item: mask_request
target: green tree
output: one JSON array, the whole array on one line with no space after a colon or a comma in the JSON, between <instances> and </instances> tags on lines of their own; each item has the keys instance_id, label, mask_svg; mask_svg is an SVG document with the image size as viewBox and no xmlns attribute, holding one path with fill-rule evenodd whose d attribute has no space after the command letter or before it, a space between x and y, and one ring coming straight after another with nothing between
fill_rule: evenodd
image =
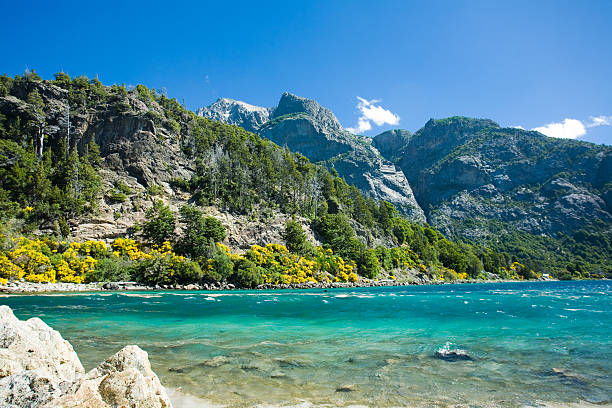
<instances>
[{"instance_id":1,"label":"green tree","mask_svg":"<svg viewBox=\"0 0 612 408\"><path fill-rule=\"evenodd\" d=\"M199 209L186 205L180 209L180 219L185 225L184 231L178 243L178 250L194 259L203 258L207 256L209 245L209 240L216 242L222 241L226 236L226 231L224 226L214 217L205 217Z\"/></svg>"},{"instance_id":2,"label":"green tree","mask_svg":"<svg viewBox=\"0 0 612 408\"><path fill-rule=\"evenodd\" d=\"M240 258L234 264L234 271L227 281L234 284L239 287L246 288L254 288L263 283L263 277L258 267L250 259Z\"/></svg>"},{"instance_id":3,"label":"green tree","mask_svg":"<svg viewBox=\"0 0 612 408\"><path fill-rule=\"evenodd\" d=\"M362 251L361 255L358 262L358 269L361 275L367 278L373 279L377 277L380 271L380 264L375 250L369 248Z\"/></svg>"},{"instance_id":4,"label":"green tree","mask_svg":"<svg viewBox=\"0 0 612 408\"><path fill-rule=\"evenodd\" d=\"M283 238L289 251L305 256L312 255L314 250L313 246L307 239L307 237L300 223L294 220L290 220L285 223L285 228L283 232Z\"/></svg>"},{"instance_id":5,"label":"green tree","mask_svg":"<svg viewBox=\"0 0 612 408\"><path fill-rule=\"evenodd\" d=\"M176 219L169 207L160 200L156 200L151 208L146 211L146 220L142 226L143 237L149 242L160 245L166 241L174 241L174 233L176 226Z\"/></svg>"},{"instance_id":6,"label":"green tree","mask_svg":"<svg viewBox=\"0 0 612 408\"><path fill-rule=\"evenodd\" d=\"M234 268L234 264L229 256L225 252L224 250L217 248L216 252L212 258L214 271L219 275L221 281L227 281L229 277L233 274Z\"/></svg>"},{"instance_id":7,"label":"green tree","mask_svg":"<svg viewBox=\"0 0 612 408\"><path fill-rule=\"evenodd\" d=\"M320 236L325 246L329 248L342 257L352 260L357 260L364 245L357 238L348 218L342 213L336 214L326 214L318 218L314 225L316 231Z\"/></svg>"},{"instance_id":8,"label":"green tree","mask_svg":"<svg viewBox=\"0 0 612 408\"><path fill-rule=\"evenodd\" d=\"M53 83L58 86L65 89L69 89L71 85L71 80L69 75L63 72L59 72L54 75L55 79Z\"/></svg>"}]
</instances>

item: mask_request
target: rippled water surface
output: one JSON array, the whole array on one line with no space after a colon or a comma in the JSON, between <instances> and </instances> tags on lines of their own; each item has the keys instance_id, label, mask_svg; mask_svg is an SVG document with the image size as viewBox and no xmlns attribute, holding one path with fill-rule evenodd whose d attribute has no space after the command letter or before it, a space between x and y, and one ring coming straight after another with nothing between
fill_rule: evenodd
<instances>
[{"instance_id":1,"label":"rippled water surface","mask_svg":"<svg viewBox=\"0 0 612 408\"><path fill-rule=\"evenodd\" d=\"M612 283L604 281L423 286L297 291L108 293L86 294L9 296L0 298L0 302L12 306L20 319L39 315L73 344L87 370L127 344L137 344L149 352L150 359L163 384L197 397L201 406L358 406L381 407L410 406L538 406L542 404L579 403L606 405L612 404ZM473 359L452 361L435 358L436 350L463 350Z\"/></svg>"}]
</instances>

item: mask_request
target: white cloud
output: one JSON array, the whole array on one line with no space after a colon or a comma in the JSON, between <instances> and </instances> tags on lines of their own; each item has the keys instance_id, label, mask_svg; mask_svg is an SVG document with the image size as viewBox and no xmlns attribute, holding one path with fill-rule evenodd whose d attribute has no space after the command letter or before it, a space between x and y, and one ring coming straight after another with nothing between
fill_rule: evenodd
<instances>
[{"instance_id":1,"label":"white cloud","mask_svg":"<svg viewBox=\"0 0 612 408\"><path fill-rule=\"evenodd\" d=\"M358 120L357 126L353 128L347 128L347 131L358 134L372 129L372 122L378 126L382 126L384 124L395 125L399 124L400 117L388 110L376 104L382 101L378 100L367 100L358 96L357 97L358 101L357 108L361 114Z\"/></svg>"},{"instance_id":2,"label":"white cloud","mask_svg":"<svg viewBox=\"0 0 612 408\"><path fill-rule=\"evenodd\" d=\"M521 130L525 130L525 128L519 125L515 125L517 126L510 126L510 128L521 129Z\"/></svg>"},{"instance_id":3,"label":"white cloud","mask_svg":"<svg viewBox=\"0 0 612 408\"><path fill-rule=\"evenodd\" d=\"M533 130L537 131L547 136L559 138L574 139L578 138L586 134L586 129L584 125L581 121L574 119L566 118L560 123L551 123L544 126L534 128Z\"/></svg>"},{"instance_id":4,"label":"white cloud","mask_svg":"<svg viewBox=\"0 0 612 408\"><path fill-rule=\"evenodd\" d=\"M605 116L601 115L603 116L596 116L598 117L591 116L590 119L592 121L585 126L589 127L608 126L612 126L612 116Z\"/></svg>"}]
</instances>

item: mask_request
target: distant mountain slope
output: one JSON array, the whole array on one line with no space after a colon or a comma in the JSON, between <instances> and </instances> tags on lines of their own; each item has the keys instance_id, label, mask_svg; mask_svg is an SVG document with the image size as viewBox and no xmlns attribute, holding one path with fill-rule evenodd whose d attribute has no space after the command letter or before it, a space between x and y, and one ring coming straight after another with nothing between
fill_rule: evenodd
<instances>
[{"instance_id":1,"label":"distant mountain slope","mask_svg":"<svg viewBox=\"0 0 612 408\"><path fill-rule=\"evenodd\" d=\"M502 128L490 120L458 117L428 121L424 127L412 135L396 131L382 133L374 138L373 145L402 168L412 186L418 202L425 209L428 221L449 236L464 237L477 242L494 244L505 236L523 232L538 236L558 238L566 234L570 236L586 228L609 237L612 226L612 148L581 141L549 138L537 132L511 128ZM611 253L603 251L602 255L610 259Z\"/></svg>"},{"instance_id":2,"label":"distant mountain slope","mask_svg":"<svg viewBox=\"0 0 612 408\"><path fill-rule=\"evenodd\" d=\"M262 115L257 115L253 112L270 112L267 108L250 108L247 114L244 107L249 105L242 102L225 99L219 100L208 107L200 109L202 115L257 131L262 136L280 145L302 154L314 162L324 162L328 167L332 167L350 183L355 185L364 193L374 198L388 201L413 220L423 222L425 218L412 193L412 189L402 171L389 161L385 159L371 143L371 138L354 135L344 130L332 112L310 99L304 98L288 93L283 93L277 107L271 111L270 118L267 122L261 123Z\"/></svg>"}]
</instances>

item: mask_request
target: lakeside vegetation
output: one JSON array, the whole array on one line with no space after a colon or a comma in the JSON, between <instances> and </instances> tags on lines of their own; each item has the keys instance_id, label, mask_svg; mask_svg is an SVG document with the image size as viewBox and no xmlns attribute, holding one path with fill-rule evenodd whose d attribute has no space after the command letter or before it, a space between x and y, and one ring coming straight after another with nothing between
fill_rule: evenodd
<instances>
[{"instance_id":1,"label":"lakeside vegetation","mask_svg":"<svg viewBox=\"0 0 612 408\"><path fill-rule=\"evenodd\" d=\"M254 287L263 283L342 282L381 278L394 279L409 270L438 280L485 279L492 273L506 279L532 279L547 271L545 264L542 269L527 267L530 260L520 255L449 240L434 228L408 221L388 202L379 202L363 195L334 171L312 164L305 158L243 129L198 117L175 100L140 85L129 91L123 86L104 87L99 81L57 73L54 80L44 81L34 73L14 77L0 76L0 97L9 95L17 108L0 114L0 251L0 277L4 279L23 279L35 282L87 282L131 279L151 285L205 282L230 282L242 287ZM85 126L86 118L121 118L130 115L149 120L157 127L172 135L196 170L188 180L176 176L171 183L176 190L188 194L190 203L175 214L160 200L156 200L139 229L137 239L119 238L108 244L98 241L76 242L68 224L96 211L101 196L111 201L123 203L131 192L128 186L120 182L110 191L103 191L100 173L103 163L94 133L76 132L68 139L69 122L50 114L50 110L63 102L53 92L58 93L69 102L75 123ZM322 245L318 248L309 242L300 222L288 221L283 232L285 245L254 246L243 254L232 254L222 243L227 233L219 221L202 213L201 206L213 206L230 213L257 216L263 213L281 213L307 220ZM551 271L562 277L589 277L588 271L568 270L569 275ZM147 105L147 112L136 111L131 97ZM43 225L54 232L46 236L35 236ZM149 185L151 192L159 186Z\"/></svg>"},{"instance_id":2,"label":"lakeside vegetation","mask_svg":"<svg viewBox=\"0 0 612 408\"><path fill-rule=\"evenodd\" d=\"M0 283L6 284L7 280L35 282L62 282L81 283L134 280L147 285L180 285L223 282L230 283L242 288L254 288L262 284L291 284L345 282L355 282L376 278L396 279L395 274L401 276L402 272L415 269L432 280L450 282L459 279L476 278L487 279L484 275L473 276L442 266L426 266L417 254L405 246L388 249L379 247L369 253L359 267L354 260L347 260L337 254L330 248L314 247L304 240L305 236L296 221L289 221L286 226L287 245L271 244L264 246L254 245L243 254L230 253L230 249L207 234L198 237L205 245L185 247L165 241L160 244L138 241L127 238L117 238L108 245L101 241L67 242L44 238L25 238L6 239L1 243L5 249L0 255ZM516 261L509 268L501 267L499 272L501 278L521 280L540 277ZM302 248L301 253L290 251L287 247ZM189 253L201 255L193 258L184 255ZM177 254L177 248L183 248Z\"/></svg>"}]
</instances>

